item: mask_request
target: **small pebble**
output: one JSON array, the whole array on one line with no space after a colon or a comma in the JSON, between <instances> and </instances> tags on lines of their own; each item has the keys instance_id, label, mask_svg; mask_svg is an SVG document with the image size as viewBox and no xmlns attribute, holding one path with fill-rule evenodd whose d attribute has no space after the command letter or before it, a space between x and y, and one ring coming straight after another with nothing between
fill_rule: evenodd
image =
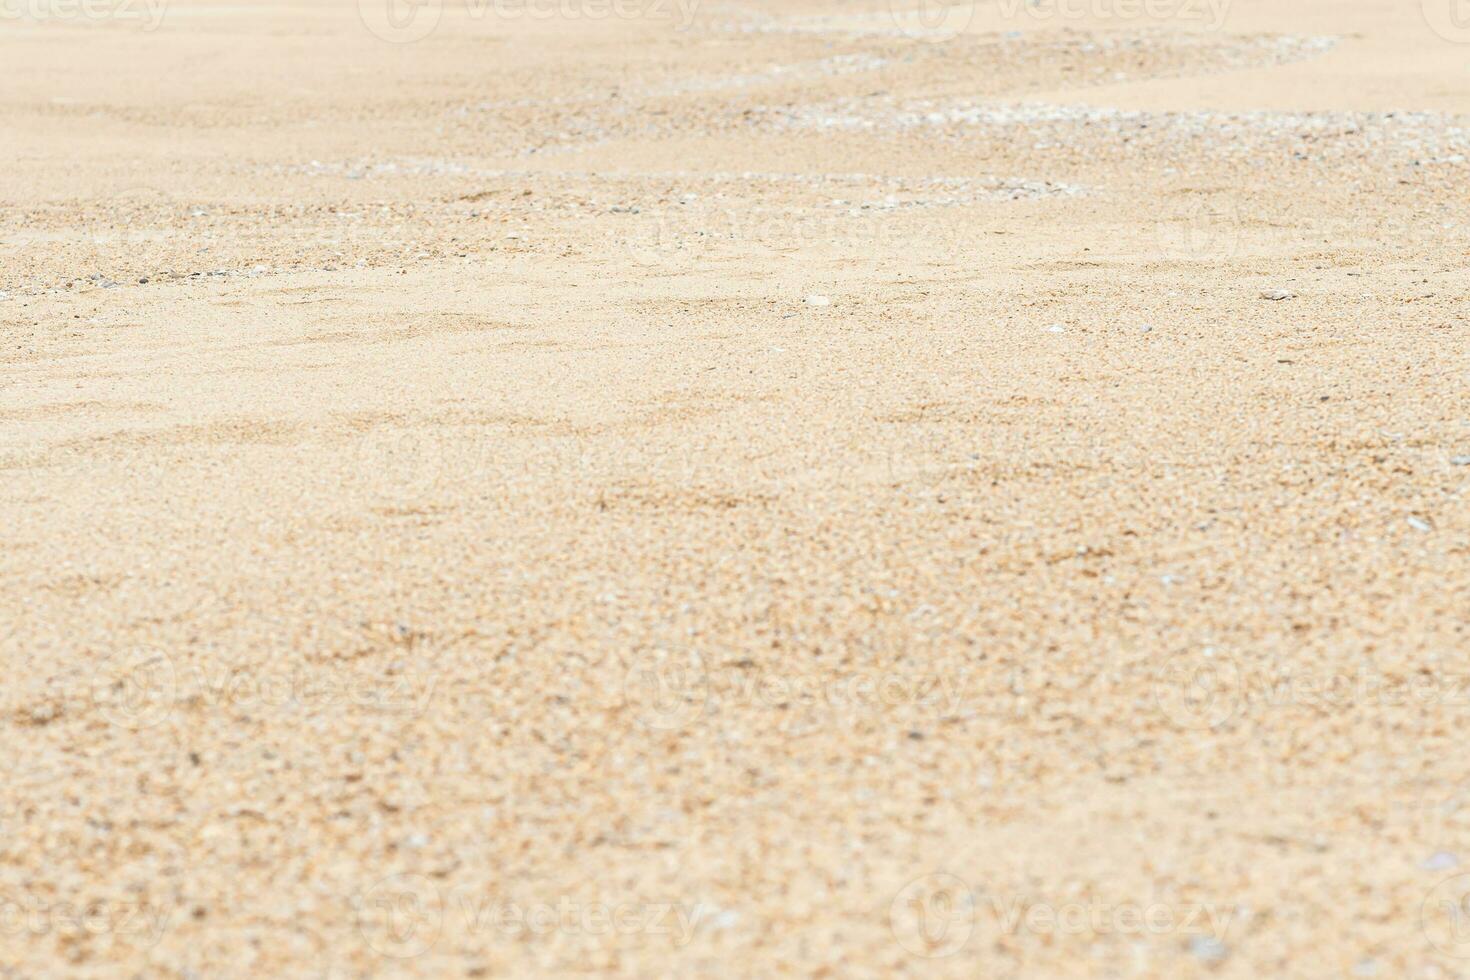
<instances>
[{"instance_id":1,"label":"small pebble","mask_svg":"<svg viewBox=\"0 0 1470 980\"><path fill-rule=\"evenodd\" d=\"M1457 867L1460 862L1455 854L1444 851L1438 851L1422 862L1421 868L1428 871L1440 871L1447 870Z\"/></svg>"},{"instance_id":2,"label":"small pebble","mask_svg":"<svg viewBox=\"0 0 1470 980\"><path fill-rule=\"evenodd\" d=\"M1217 962L1224 959L1228 955L1228 950L1224 943L1214 937L1204 936L1194 936L1190 943L1190 950L1195 958L1203 962Z\"/></svg>"},{"instance_id":3,"label":"small pebble","mask_svg":"<svg viewBox=\"0 0 1470 980\"><path fill-rule=\"evenodd\" d=\"M1460 455L1450 458L1450 464L1454 466L1465 466L1470 465L1470 455Z\"/></svg>"},{"instance_id":4,"label":"small pebble","mask_svg":"<svg viewBox=\"0 0 1470 980\"><path fill-rule=\"evenodd\" d=\"M806 296L805 301L807 305L824 307L829 306L831 301L827 296L816 294Z\"/></svg>"},{"instance_id":5,"label":"small pebble","mask_svg":"<svg viewBox=\"0 0 1470 980\"><path fill-rule=\"evenodd\" d=\"M1065 332L1065 326L1061 324L1053 324L1047 327L1047 331L1054 334L1060 334Z\"/></svg>"},{"instance_id":6,"label":"small pebble","mask_svg":"<svg viewBox=\"0 0 1470 980\"><path fill-rule=\"evenodd\" d=\"M1153 325L1145 324L1140 327L1141 332L1146 333L1150 333L1153 329Z\"/></svg>"},{"instance_id":7,"label":"small pebble","mask_svg":"<svg viewBox=\"0 0 1470 980\"><path fill-rule=\"evenodd\" d=\"M710 928L721 931L733 928L739 923L740 919L739 913L731 910L719 910L709 921Z\"/></svg>"},{"instance_id":8,"label":"small pebble","mask_svg":"<svg viewBox=\"0 0 1470 980\"><path fill-rule=\"evenodd\" d=\"M1409 517L1406 522L1413 528L1422 532L1427 532L1433 530L1433 525L1429 522L1423 519L1416 517Z\"/></svg>"},{"instance_id":9,"label":"small pebble","mask_svg":"<svg viewBox=\"0 0 1470 980\"><path fill-rule=\"evenodd\" d=\"M1294 298L1295 294L1287 290L1278 288L1262 291L1260 295L1263 299L1274 301L1280 301Z\"/></svg>"}]
</instances>

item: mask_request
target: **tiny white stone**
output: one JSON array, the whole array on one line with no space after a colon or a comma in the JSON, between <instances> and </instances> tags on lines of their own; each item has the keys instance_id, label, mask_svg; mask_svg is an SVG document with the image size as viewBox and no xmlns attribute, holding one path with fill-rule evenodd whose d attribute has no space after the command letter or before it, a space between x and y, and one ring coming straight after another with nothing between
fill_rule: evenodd
<instances>
[{"instance_id":1,"label":"tiny white stone","mask_svg":"<svg viewBox=\"0 0 1470 980\"><path fill-rule=\"evenodd\" d=\"M1427 532L1432 530L1433 526L1427 521L1420 518L1411 516L1407 519L1407 523L1413 528L1422 532Z\"/></svg>"},{"instance_id":2,"label":"tiny white stone","mask_svg":"<svg viewBox=\"0 0 1470 980\"><path fill-rule=\"evenodd\" d=\"M1053 324L1047 327L1047 331L1051 333L1058 334L1064 333L1066 328L1063 324Z\"/></svg>"},{"instance_id":3,"label":"tiny white stone","mask_svg":"<svg viewBox=\"0 0 1470 980\"><path fill-rule=\"evenodd\" d=\"M1146 333L1152 332L1153 328L1152 325L1146 324L1141 326L1141 332Z\"/></svg>"},{"instance_id":4,"label":"tiny white stone","mask_svg":"<svg viewBox=\"0 0 1470 980\"><path fill-rule=\"evenodd\" d=\"M1433 871L1447 870L1458 866L1460 862L1455 854L1444 851L1439 851L1427 858L1421 865L1424 870Z\"/></svg>"},{"instance_id":5,"label":"tiny white stone","mask_svg":"<svg viewBox=\"0 0 1470 980\"><path fill-rule=\"evenodd\" d=\"M711 927L718 930L724 930L732 928L738 924L740 918L737 912L730 910L720 910L710 921Z\"/></svg>"},{"instance_id":6,"label":"tiny white stone","mask_svg":"<svg viewBox=\"0 0 1470 980\"><path fill-rule=\"evenodd\" d=\"M805 299L806 305L817 306L829 306L831 301L827 296L816 294L810 294Z\"/></svg>"},{"instance_id":7,"label":"tiny white stone","mask_svg":"<svg viewBox=\"0 0 1470 980\"><path fill-rule=\"evenodd\" d=\"M1203 962L1216 962L1224 959L1228 954L1228 949L1223 942L1216 938L1207 936L1195 936L1190 943L1190 949L1195 958Z\"/></svg>"},{"instance_id":8,"label":"tiny white stone","mask_svg":"<svg viewBox=\"0 0 1470 980\"><path fill-rule=\"evenodd\" d=\"M1456 466L1470 466L1470 455L1459 455L1451 458L1450 461L1451 465Z\"/></svg>"},{"instance_id":9,"label":"tiny white stone","mask_svg":"<svg viewBox=\"0 0 1470 980\"><path fill-rule=\"evenodd\" d=\"M1294 298L1295 294L1287 290L1279 288L1272 288L1264 291L1260 293L1261 298L1273 301L1280 301Z\"/></svg>"}]
</instances>

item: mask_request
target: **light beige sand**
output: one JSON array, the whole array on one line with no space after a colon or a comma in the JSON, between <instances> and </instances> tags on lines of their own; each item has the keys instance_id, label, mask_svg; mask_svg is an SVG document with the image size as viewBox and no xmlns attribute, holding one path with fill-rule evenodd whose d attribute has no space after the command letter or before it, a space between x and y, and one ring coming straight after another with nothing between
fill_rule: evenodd
<instances>
[{"instance_id":1,"label":"light beige sand","mask_svg":"<svg viewBox=\"0 0 1470 980\"><path fill-rule=\"evenodd\" d=\"M140 0L82 7L18 0L0 18L0 139L0 653L4 659L0 808L0 963L6 976L542 976L1470 976L1470 665L1466 645L1470 464L1470 46L1450 0L1150 1L1146 17L1106 0L917 9L904 1L742 2L623 0L623 5L425 4L395 30L375 3L170 2L155 25Z\"/></svg>"}]
</instances>

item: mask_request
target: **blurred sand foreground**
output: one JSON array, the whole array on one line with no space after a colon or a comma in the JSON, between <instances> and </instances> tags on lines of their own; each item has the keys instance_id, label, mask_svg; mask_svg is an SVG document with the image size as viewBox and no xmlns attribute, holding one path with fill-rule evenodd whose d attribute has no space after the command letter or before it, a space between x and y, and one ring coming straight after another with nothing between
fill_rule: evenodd
<instances>
[{"instance_id":1,"label":"blurred sand foreground","mask_svg":"<svg viewBox=\"0 0 1470 980\"><path fill-rule=\"evenodd\" d=\"M483 0L465 5L6 0L0 8L0 537L0 960L6 976L541 976L1470 976L1470 658L1467 654L1470 454L1470 17L1451 0L1005 0L944 8L878 0Z\"/></svg>"}]
</instances>

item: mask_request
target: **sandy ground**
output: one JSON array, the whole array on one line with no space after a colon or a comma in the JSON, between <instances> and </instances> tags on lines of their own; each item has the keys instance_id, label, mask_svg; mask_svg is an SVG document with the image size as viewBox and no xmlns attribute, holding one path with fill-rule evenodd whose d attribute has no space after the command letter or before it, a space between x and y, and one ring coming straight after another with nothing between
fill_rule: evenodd
<instances>
[{"instance_id":1,"label":"sandy ground","mask_svg":"<svg viewBox=\"0 0 1470 980\"><path fill-rule=\"evenodd\" d=\"M946 7L879 0L482 0L464 5L7 0L0 8L0 549L0 961L4 975L193 976L1286 976L1470 976L1470 656L1470 384L1470 17L1451 0L1000 0Z\"/></svg>"}]
</instances>

